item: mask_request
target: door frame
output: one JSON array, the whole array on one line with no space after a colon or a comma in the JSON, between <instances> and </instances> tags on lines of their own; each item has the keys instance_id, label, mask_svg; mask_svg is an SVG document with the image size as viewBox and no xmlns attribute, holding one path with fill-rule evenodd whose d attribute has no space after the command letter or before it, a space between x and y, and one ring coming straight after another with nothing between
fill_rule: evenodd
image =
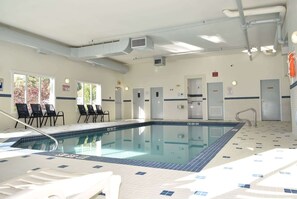
<instances>
[{"instance_id":1,"label":"door frame","mask_svg":"<svg viewBox=\"0 0 297 199\"><path fill-rule=\"evenodd\" d=\"M202 109L202 118L203 120L207 120L208 116L207 103L207 88L206 75L204 74L198 74L196 75L188 75L184 76L184 92L187 99L188 100L188 97L187 97L189 93L188 92L188 79L202 79L202 104L203 102ZM187 114L187 118L189 114L188 111L188 102L186 104Z\"/></svg>"},{"instance_id":2,"label":"door frame","mask_svg":"<svg viewBox=\"0 0 297 199\"><path fill-rule=\"evenodd\" d=\"M262 96L262 81L277 80L278 80L278 84L279 88L278 90L279 94L279 107L280 113L279 120L263 120L266 121L282 121L282 103L281 88L281 83L280 79L261 79L260 82L260 104L259 102L260 110L259 108L260 112L259 114L260 114L261 121L263 121L262 102L263 97Z\"/></svg>"},{"instance_id":3,"label":"door frame","mask_svg":"<svg viewBox=\"0 0 297 199\"><path fill-rule=\"evenodd\" d=\"M150 90L150 115L151 119L161 119L161 121L164 117L164 94L163 90L164 91L163 87L151 87ZM160 118L153 118L153 106L152 101L153 103L152 97L153 99L152 90L154 89L161 89L162 91L162 114L161 112L162 117Z\"/></svg>"}]
</instances>

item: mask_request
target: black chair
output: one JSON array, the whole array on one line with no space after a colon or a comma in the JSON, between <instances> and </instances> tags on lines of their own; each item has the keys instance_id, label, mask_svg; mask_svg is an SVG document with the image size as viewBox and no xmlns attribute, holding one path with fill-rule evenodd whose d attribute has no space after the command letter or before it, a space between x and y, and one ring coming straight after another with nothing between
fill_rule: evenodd
<instances>
[{"instance_id":1,"label":"black chair","mask_svg":"<svg viewBox=\"0 0 297 199\"><path fill-rule=\"evenodd\" d=\"M87 105L87 111L89 112L87 112L90 118L91 115L93 119L92 120L93 122L97 122L96 121L98 115L95 111L93 107L93 105Z\"/></svg>"},{"instance_id":2,"label":"black chair","mask_svg":"<svg viewBox=\"0 0 297 199\"><path fill-rule=\"evenodd\" d=\"M32 118L29 112L27 104L23 103L17 103L15 104L16 106L18 115L18 119L23 118L25 123L29 124L31 123L31 120ZM18 124L18 122L16 122L15 127L16 128ZM27 123L27 119L29 119L28 123ZM25 127L26 129L26 126Z\"/></svg>"},{"instance_id":3,"label":"black chair","mask_svg":"<svg viewBox=\"0 0 297 199\"><path fill-rule=\"evenodd\" d=\"M110 116L109 111L103 111L101 106L100 105L96 105L96 112L98 116L101 116L101 122L104 122L104 116L107 115L108 117L108 121L110 121Z\"/></svg>"},{"instance_id":4,"label":"black chair","mask_svg":"<svg viewBox=\"0 0 297 199\"><path fill-rule=\"evenodd\" d=\"M31 104L30 103L32 112L31 115L32 119L30 124L31 126L34 120L35 119L36 119L36 123L37 127L39 126L41 127L43 123L45 117L46 118L47 116L43 114L42 109L40 104Z\"/></svg>"},{"instance_id":5,"label":"black chair","mask_svg":"<svg viewBox=\"0 0 297 199\"><path fill-rule=\"evenodd\" d=\"M45 126L47 123L48 118L50 118L50 126L52 126L52 120L53 118L53 123L55 127L58 118L61 117L62 117L63 123L64 126L65 124L64 113L65 112L61 111L56 112L54 106L51 104L45 104L46 112L45 116L46 115L47 116L44 124Z\"/></svg>"},{"instance_id":6,"label":"black chair","mask_svg":"<svg viewBox=\"0 0 297 199\"><path fill-rule=\"evenodd\" d=\"M77 105L80 115L78 120L77 123L79 123L81 116L85 116L85 118L84 122L86 123L88 121L89 117L89 116L84 105Z\"/></svg>"}]
</instances>

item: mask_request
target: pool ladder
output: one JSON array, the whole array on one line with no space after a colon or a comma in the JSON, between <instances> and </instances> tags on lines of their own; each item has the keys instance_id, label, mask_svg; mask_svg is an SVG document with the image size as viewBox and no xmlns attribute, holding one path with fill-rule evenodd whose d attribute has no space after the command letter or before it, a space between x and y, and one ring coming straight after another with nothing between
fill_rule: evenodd
<instances>
[{"instance_id":1,"label":"pool ladder","mask_svg":"<svg viewBox=\"0 0 297 199\"><path fill-rule=\"evenodd\" d=\"M9 118L15 121L20 123L29 128L47 137L54 141L55 144L54 147L49 150L50 151L55 151L58 147L58 142L55 138L50 135L49 135L46 133L45 132L33 127L30 125L15 118L9 114L1 110L0 109L0 113Z\"/></svg>"},{"instance_id":2,"label":"pool ladder","mask_svg":"<svg viewBox=\"0 0 297 199\"><path fill-rule=\"evenodd\" d=\"M249 126L252 126L252 122L251 121L247 119L243 119L239 118L239 114L249 111L252 111L254 114L254 126L257 127L257 113L255 109L253 108L249 108L244 110L243 110L237 113L235 119L238 121L242 121L246 122Z\"/></svg>"}]
</instances>

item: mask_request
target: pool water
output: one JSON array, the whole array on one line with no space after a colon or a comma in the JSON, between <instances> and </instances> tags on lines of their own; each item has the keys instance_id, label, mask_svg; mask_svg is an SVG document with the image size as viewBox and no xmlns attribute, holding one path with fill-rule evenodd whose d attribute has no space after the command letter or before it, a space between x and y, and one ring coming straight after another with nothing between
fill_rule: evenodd
<instances>
[{"instance_id":1,"label":"pool water","mask_svg":"<svg viewBox=\"0 0 297 199\"><path fill-rule=\"evenodd\" d=\"M187 164L206 148L213 144L218 139L233 128L232 126L225 126L183 125L150 125L107 132L98 132L82 133L72 136L57 137L59 144L57 152L75 154L87 155L121 159L128 159L146 161L150 161L166 163L183 164ZM39 150L48 150L53 143L51 141L44 139L38 139L18 143L18 145L13 147L23 148L27 148Z\"/></svg>"}]
</instances>

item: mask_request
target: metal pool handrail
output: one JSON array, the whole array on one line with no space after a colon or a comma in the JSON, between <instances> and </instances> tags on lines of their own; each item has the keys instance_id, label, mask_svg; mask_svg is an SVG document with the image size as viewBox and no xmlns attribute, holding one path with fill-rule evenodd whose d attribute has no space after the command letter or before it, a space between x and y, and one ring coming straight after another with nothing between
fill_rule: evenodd
<instances>
[{"instance_id":1,"label":"metal pool handrail","mask_svg":"<svg viewBox=\"0 0 297 199\"><path fill-rule=\"evenodd\" d=\"M237 113L235 119L238 121L243 121L247 122L249 126L253 126L252 125L251 121L247 119L243 119L239 118L239 114L245 112L250 111L254 112L254 126L257 127L257 113L255 109L253 108L249 108L244 110L243 110Z\"/></svg>"},{"instance_id":2,"label":"metal pool handrail","mask_svg":"<svg viewBox=\"0 0 297 199\"><path fill-rule=\"evenodd\" d=\"M43 131L40 130L34 127L33 127L30 125L15 118L9 114L1 110L0 109L0 113L9 118L20 123L33 130L49 138L54 141L55 144L53 148L48 151L55 151L58 147L58 142L55 138L50 135L49 135Z\"/></svg>"}]
</instances>

